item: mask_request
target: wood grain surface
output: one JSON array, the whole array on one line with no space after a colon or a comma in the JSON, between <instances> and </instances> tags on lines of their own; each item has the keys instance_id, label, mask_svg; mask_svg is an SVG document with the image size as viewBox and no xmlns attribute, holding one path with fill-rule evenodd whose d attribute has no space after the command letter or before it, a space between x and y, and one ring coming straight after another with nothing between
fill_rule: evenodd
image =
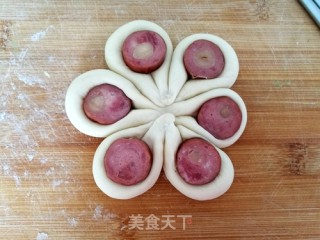
<instances>
[{"instance_id":1,"label":"wood grain surface","mask_svg":"<svg viewBox=\"0 0 320 240\"><path fill-rule=\"evenodd\" d=\"M248 239L320 239L320 36L319 29L298 2L293 0L281 1L272 0L206 1L171 0L167 1L66 1L58 0L20 1L2 0L0 6L0 77L1 81L0 114L0 239ZM109 35L121 25L135 19L151 20L162 26L169 34L175 47L184 37L201 32L208 32L222 37L232 45L238 54L240 65L240 75L232 89L239 93L245 101L248 111L248 123L245 132L238 142L224 150L232 159L235 169L235 180L230 190L220 198L211 201L201 202L188 199L174 189L162 173L154 187L143 195L128 201L114 200L104 195L95 185L92 174L92 160L95 151L102 139L89 137L76 130L66 117L64 106L65 93L72 80L83 72L98 68L107 68L104 59L104 45ZM148 230L146 224L140 229L130 229L130 221L141 214L143 220L151 216L158 218L159 230ZM165 226L166 215L170 215L174 229ZM183 226L183 216L190 215Z\"/></svg>"}]
</instances>

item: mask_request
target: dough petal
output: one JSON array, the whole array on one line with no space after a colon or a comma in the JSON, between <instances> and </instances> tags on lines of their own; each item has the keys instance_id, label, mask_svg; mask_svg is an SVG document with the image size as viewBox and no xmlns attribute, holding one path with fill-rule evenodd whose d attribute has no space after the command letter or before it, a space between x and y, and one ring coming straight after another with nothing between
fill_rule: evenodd
<instances>
[{"instance_id":1,"label":"dough petal","mask_svg":"<svg viewBox=\"0 0 320 240\"><path fill-rule=\"evenodd\" d=\"M120 131L109 136L100 144L94 156L93 165L93 173L94 179L98 187L107 195L113 198L120 199L129 199L142 194L148 190L154 185L158 178L162 169L164 156L163 155L163 150L166 127L170 122L173 122L174 118L171 114L167 114L160 117L152 124L151 123L141 126ZM112 142L120 138L126 138L128 137L136 137L143 140L149 147L153 156L153 163L148 177L141 183L131 186L126 186L115 183L107 177L104 167L104 158L106 151Z\"/></svg>"},{"instance_id":2,"label":"dough petal","mask_svg":"<svg viewBox=\"0 0 320 240\"><path fill-rule=\"evenodd\" d=\"M167 178L176 189L186 196L195 200L210 200L218 197L225 193L230 187L233 181L234 175L234 171L232 163L228 156L221 150L215 147L213 143L211 143L217 150L221 157L221 169L219 175L211 182L207 184L197 186L186 183L180 176L177 171L176 166L176 153L179 146L183 140L193 138L204 138L200 135L184 127L179 125L176 127L172 125L168 130L166 135L165 142L165 159L163 167L165 173Z\"/></svg>"},{"instance_id":3,"label":"dough petal","mask_svg":"<svg viewBox=\"0 0 320 240\"><path fill-rule=\"evenodd\" d=\"M175 49L173 54L172 61L169 74L169 91L176 97L176 101L184 100L202 93L215 88L229 88L233 85L237 78L239 71L239 64L237 56L233 48L226 41L219 37L211 34L194 34L184 39L179 43ZM223 71L219 77L214 79L188 80L188 75L186 70L184 66L183 59L184 53L188 46L193 42L200 39L204 39L212 42L219 46L224 55L225 59L225 65Z\"/></svg>"},{"instance_id":4,"label":"dough petal","mask_svg":"<svg viewBox=\"0 0 320 240\"><path fill-rule=\"evenodd\" d=\"M170 112L175 112L175 115L179 117L176 118L176 124L184 126L189 129L199 134L211 142L216 146L220 148L228 147L237 141L243 133L246 126L247 120L247 112L246 107L241 97L237 93L230 89L222 88L208 91L197 96L190 98L190 99L173 104L170 108ZM242 121L239 129L233 136L229 138L224 140L218 139L213 136L207 131L199 125L195 119L197 113L200 108L204 103L210 99L221 96L225 96L229 97L235 101L240 108L242 115ZM189 117L193 115L195 117Z\"/></svg>"},{"instance_id":5,"label":"dough petal","mask_svg":"<svg viewBox=\"0 0 320 240\"><path fill-rule=\"evenodd\" d=\"M105 56L106 62L109 68L127 78L141 91L143 95L149 98L155 105L162 107L167 105L173 101L168 93L168 84L167 82L169 70L173 49L171 41L165 30L156 24L148 21L141 20L137 20L128 23L118 28L107 40L105 48ZM151 74L143 74L132 71L125 63L122 57L122 46L126 38L132 33L140 30L148 30L156 32L162 37L166 44L167 48L166 57L161 67Z\"/></svg>"},{"instance_id":6,"label":"dough petal","mask_svg":"<svg viewBox=\"0 0 320 240\"><path fill-rule=\"evenodd\" d=\"M156 119L159 115L159 113L156 106L139 92L132 83L121 76L109 70L97 69L82 74L75 79L73 81L68 88L65 101L65 106L67 115L71 123L81 132L90 136L97 137L105 137L111 133L131 127L141 125ZM136 109L131 110L125 117L113 124L109 125L104 125L91 121L85 114L83 110L83 100L90 89L104 83L111 84L120 88L132 101L133 105Z\"/></svg>"}]
</instances>

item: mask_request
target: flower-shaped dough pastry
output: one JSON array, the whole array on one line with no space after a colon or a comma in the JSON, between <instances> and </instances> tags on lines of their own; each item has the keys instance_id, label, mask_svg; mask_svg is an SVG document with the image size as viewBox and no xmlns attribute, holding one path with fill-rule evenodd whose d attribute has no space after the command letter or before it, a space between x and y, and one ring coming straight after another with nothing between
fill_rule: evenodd
<instances>
[{"instance_id":1,"label":"flower-shaped dough pastry","mask_svg":"<svg viewBox=\"0 0 320 240\"><path fill-rule=\"evenodd\" d=\"M72 124L80 131L91 136L105 138L96 151L93 162L93 173L96 184L108 196L119 199L129 199L144 193L154 185L163 169L167 178L175 188L188 197L197 200L209 200L220 196L228 190L233 182L234 172L232 163L228 156L220 148L229 146L239 139L245 128L247 120L247 112L244 102L238 94L229 89L234 83L238 75L239 65L235 51L227 42L216 36L209 34L196 34L183 39L173 51L171 40L164 29L152 22L137 20L126 24L117 29L108 39L105 48L105 56L107 64L110 70L97 69L85 73L76 78L68 88L65 105L67 114ZM152 156L152 161L150 169L146 177L137 183L129 185L118 183L112 180L106 170L107 152L116 141L122 139L137 139L146 144ZM88 118L83 107L84 98L92 88L102 84L110 84L122 90L132 103L132 108L129 113L112 124L102 125ZM143 31L149 31L157 34L161 37L166 49L164 58L159 67L149 73L141 73L132 68L125 62L123 50L124 43L132 34ZM184 56L189 46L197 40L205 40L216 45L221 51L224 57L224 66L219 75L211 79L191 79L184 63ZM226 98L237 106L240 121L235 132L231 135L222 138L214 134L200 123L199 119L200 109L212 99L222 99ZM186 152L193 154L192 160L197 167L201 168L208 172L212 172L209 166L219 166L218 173L209 181L203 184L194 184L183 178L177 166L177 154L183 143L191 139L199 139L209 145L204 148L209 148L219 157L213 163L211 158L201 166L200 158L208 159L204 152L191 149ZM130 171L140 171L135 162L130 162ZM126 145L119 156L125 156L127 151L130 159L132 158ZM150 48L146 45L142 45L143 54L150 54ZM219 112L223 115L229 116L231 110L223 108ZM125 161L118 164L126 164ZM137 154L134 150L133 154Z\"/></svg>"}]
</instances>

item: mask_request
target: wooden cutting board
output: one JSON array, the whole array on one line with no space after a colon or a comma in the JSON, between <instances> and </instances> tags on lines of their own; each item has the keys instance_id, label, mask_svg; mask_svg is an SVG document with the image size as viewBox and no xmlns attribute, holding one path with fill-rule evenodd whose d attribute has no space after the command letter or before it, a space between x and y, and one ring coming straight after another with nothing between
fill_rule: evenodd
<instances>
[{"instance_id":1,"label":"wooden cutting board","mask_svg":"<svg viewBox=\"0 0 320 240\"><path fill-rule=\"evenodd\" d=\"M320 239L320 38L319 29L297 1L267 1L263 0L233 1L132 1L16 1L2 0L0 8L0 77L1 81L0 114L0 239L223 239ZM104 45L109 35L121 25L135 19L151 20L162 26L169 34L175 47L184 37L201 32L207 32L221 36L233 46L239 56L240 72L237 82L232 88L242 96L248 108L248 125L239 142L223 150L232 158L235 170L235 180L230 190L220 198L211 201L201 202L188 199L175 190L162 173L158 181L152 189L137 198L125 201L115 200L104 195L95 185L91 171L94 152L102 139L89 137L77 131L70 123L65 114L64 99L67 88L74 78L84 72L98 68L107 68L104 59ZM158 231L147 229L152 218L157 220ZM133 220L142 221L138 228L131 229Z\"/></svg>"}]
</instances>

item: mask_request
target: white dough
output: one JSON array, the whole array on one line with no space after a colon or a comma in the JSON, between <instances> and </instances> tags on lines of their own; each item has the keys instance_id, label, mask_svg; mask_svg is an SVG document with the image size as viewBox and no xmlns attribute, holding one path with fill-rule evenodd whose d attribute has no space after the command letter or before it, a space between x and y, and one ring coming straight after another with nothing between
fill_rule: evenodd
<instances>
[{"instance_id":1,"label":"white dough","mask_svg":"<svg viewBox=\"0 0 320 240\"><path fill-rule=\"evenodd\" d=\"M158 178L162 169L163 163L163 145L165 137L165 133L166 125L173 121L174 117L169 113L158 118L152 125L148 124L137 127L124 130L111 135L108 137L101 143L96 151L93 162L93 173L94 179L97 185L104 193L113 198L122 199L127 199L135 197L142 194L148 190L154 185ZM127 138L129 137L135 137L144 141L149 147L152 153L153 159L152 166L149 174L145 180L135 185L129 186L125 186L114 182L107 177L104 166L104 157L107 150L111 143L120 138Z\"/></svg>"},{"instance_id":2,"label":"white dough","mask_svg":"<svg viewBox=\"0 0 320 240\"><path fill-rule=\"evenodd\" d=\"M157 109L155 105L141 94L134 86L132 83L121 76L109 70L97 69L85 73L77 77L70 85L67 91L65 102L66 113L71 123L81 132L90 136L97 137L105 137L114 132L127 128L144 124L153 120L159 116L159 112L153 109ZM83 100L91 88L106 83L111 84L118 87L131 99L136 110L132 110L125 117L113 124L109 125L103 125L90 120L85 114L83 110Z\"/></svg>"},{"instance_id":3,"label":"white dough","mask_svg":"<svg viewBox=\"0 0 320 240\"><path fill-rule=\"evenodd\" d=\"M230 89L224 88L219 88L208 91L184 101L179 102L174 104L170 107L170 112L175 112L175 115L178 116L176 120L176 124L182 125L200 135L205 138L211 142L216 146L220 148L228 147L237 141L240 137L244 131L246 126L247 120L247 112L246 107L241 97L237 93ZM238 130L232 137L225 139L218 139L216 138L198 124L194 118L197 112L204 103L213 98L220 97L225 96L230 98L237 103L240 109L242 116L242 121ZM193 115L194 117L189 117Z\"/></svg>"},{"instance_id":4,"label":"white dough","mask_svg":"<svg viewBox=\"0 0 320 240\"><path fill-rule=\"evenodd\" d=\"M113 198L122 199L129 199L144 193L154 185L160 174L162 167L170 183L179 191L187 197L197 200L209 200L220 196L228 190L233 182L234 172L232 163L228 156L220 149L231 145L241 137L247 122L247 112L245 104L238 94L229 89L235 83L239 70L239 64L237 56L232 47L224 40L216 36L208 34L195 34L184 39L179 43L174 52L171 41L167 33L159 26L152 22L137 20L128 23L118 28L107 40L105 48L105 58L110 70L92 70L81 75L72 82L67 92L65 104L67 114L72 124L80 131L88 135L96 137L106 137L99 146L94 156L93 165L93 174L96 184L104 193ZM153 154L153 162L150 173L144 181L132 186L126 186L115 183L107 177L104 166L104 156L111 143L118 138L136 137L146 142ZM211 143L218 151L222 160L221 170L218 176L210 183L198 186L188 184L178 175L175 164L175 158L178 148L182 141L193 137L199 137ZM150 30L158 33L165 41L167 48L166 58L162 66L151 74L142 74L134 72L127 67L123 60L121 51L123 43L130 34L142 30ZM131 99L135 109L130 111L128 115L114 124L108 125L100 125L87 118L82 109L83 99L91 88L104 83L108 83L119 87ZM224 140L217 139L199 125L194 118L202 104L208 100L219 96L227 96L234 100L240 108L242 115L242 121L239 129L234 136ZM192 42L199 39L205 39L211 41L220 47L225 57L225 66L220 76L214 79L200 80L188 80L186 71L183 64L183 53Z\"/></svg>"},{"instance_id":5,"label":"white dough","mask_svg":"<svg viewBox=\"0 0 320 240\"><path fill-rule=\"evenodd\" d=\"M168 35L163 28L152 22L141 20L137 20L128 23L118 28L107 40L105 48L105 56L106 62L109 68L127 78L147 97L158 106L162 107L167 105L168 82L167 84L169 68L171 60L173 49L171 41ZM122 46L126 38L131 34L137 31L141 31L142 30L147 30L156 32L162 37L165 42L167 48L166 55L164 62L158 69L151 74L143 74L132 71L125 63L122 56Z\"/></svg>"},{"instance_id":6,"label":"white dough","mask_svg":"<svg viewBox=\"0 0 320 240\"><path fill-rule=\"evenodd\" d=\"M230 187L233 181L234 175L234 171L232 163L228 156L221 150L217 148L211 143L215 147L219 153L221 157L221 169L218 176L211 182L207 184L197 186L186 183L180 176L177 171L176 166L176 154L179 146L182 142L184 140L192 138L202 138L207 141L208 140L186 128L183 126L174 127L176 126L171 125L167 132L165 142L165 157L164 164L163 168L167 178L176 189L186 196L193 199L198 200L208 200L216 198L220 196L226 192Z\"/></svg>"},{"instance_id":7,"label":"white dough","mask_svg":"<svg viewBox=\"0 0 320 240\"><path fill-rule=\"evenodd\" d=\"M176 101L184 100L202 93L212 89L219 88L229 88L233 85L237 78L239 71L239 64L237 56L234 50L226 41L219 37L211 34L194 34L184 39L179 43L175 49L173 54L172 61L169 74L169 90L173 95L177 97ZM184 53L187 48L191 44L195 41L201 39L208 40L215 44L220 48L223 53L225 60L225 65L223 70L218 77L214 79L188 80L188 75L186 70L184 66L183 59Z\"/></svg>"}]
</instances>

